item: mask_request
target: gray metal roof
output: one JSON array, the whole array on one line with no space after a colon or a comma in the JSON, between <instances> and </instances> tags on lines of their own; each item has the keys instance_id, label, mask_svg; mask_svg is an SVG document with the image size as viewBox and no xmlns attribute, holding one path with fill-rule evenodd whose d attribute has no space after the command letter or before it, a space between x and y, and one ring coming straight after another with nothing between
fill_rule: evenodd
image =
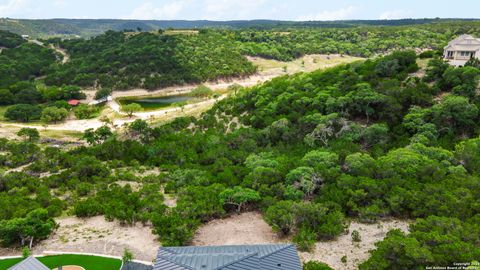
<instances>
[{"instance_id":1,"label":"gray metal roof","mask_svg":"<svg viewBox=\"0 0 480 270\"><path fill-rule=\"evenodd\" d=\"M10 270L51 270L38 260L32 256L31 256L13 266L7 269Z\"/></svg>"},{"instance_id":2,"label":"gray metal roof","mask_svg":"<svg viewBox=\"0 0 480 270\"><path fill-rule=\"evenodd\" d=\"M237 270L274 270L301 270L301 264L295 246L288 244L271 244L269 245L244 245L222 246L186 247L160 247L154 269L155 270Z\"/></svg>"},{"instance_id":3,"label":"gray metal roof","mask_svg":"<svg viewBox=\"0 0 480 270\"><path fill-rule=\"evenodd\" d=\"M141 263L132 261L130 262L124 262L122 265L122 266L121 270L152 270L153 268L153 266L152 265L148 265Z\"/></svg>"}]
</instances>

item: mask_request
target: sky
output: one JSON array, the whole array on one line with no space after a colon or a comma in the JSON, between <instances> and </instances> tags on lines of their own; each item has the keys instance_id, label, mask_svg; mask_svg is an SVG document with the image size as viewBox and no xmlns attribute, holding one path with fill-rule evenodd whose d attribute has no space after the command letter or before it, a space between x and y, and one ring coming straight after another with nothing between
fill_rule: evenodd
<instances>
[{"instance_id":1,"label":"sky","mask_svg":"<svg viewBox=\"0 0 480 270\"><path fill-rule=\"evenodd\" d=\"M81 18L86 19L103 18L126 19L187 20L240 20L263 19L288 20L300 21L309 20L379 19L420 18L480 18L480 0L458 0L454 1L440 0L134 0L0 0L0 17L37 19L60 18Z\"/></svg>"}]
</instances>

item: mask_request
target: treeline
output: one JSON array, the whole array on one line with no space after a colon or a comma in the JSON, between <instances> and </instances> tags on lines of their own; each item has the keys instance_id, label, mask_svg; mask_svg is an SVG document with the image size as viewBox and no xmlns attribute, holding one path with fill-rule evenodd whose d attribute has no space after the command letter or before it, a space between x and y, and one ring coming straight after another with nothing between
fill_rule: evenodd
<instances>
[{"instance_id":1,"label":"treeline","mask_svg":"<svg viewBox=\"0 0 480 270\"><path fill-rule=\"evenodd\" d=\"M180 20L147 20L89 19L50 19L34 20L12 19L4 18L0 20L0 29L9 31L20 34L29 34L33 36L47 37L50 36L72 36L79 35L83 37L89 37L99 35L108 30L119 31L126 29L135 29L140 28L144 31L155 31L159 29L229 29L243 30L245 29L266 30L316 28L353 28L369 26L413 26L427 24L437 24L448 23L469 24L478 23L477 19L442 19L438 18L383 20L350 20L328 21L289 21L267 20L248 20L220 21L194 20L190 21Z\"/></svg>"},{"instance_id":2,"label":"treeline","mask_svg":"<svg viewBox=\"0 0 480 270\"><path fill-rule=\"evenodd\" d=\"M238 31L234 33L235 40L240 41L241 52L248 55L253 55L285 61L289 61L307 54L343 54L364 57L368 57L393 51L393 50L423 48L430 49L440 49L447 43L451 36L437 33L436 31L428 31L411 27L405 28L400 28L392 27L390 28L365 28L343 29L305 30L296 30L283 32L261 31Z\"/></svg>"}]
</instances>

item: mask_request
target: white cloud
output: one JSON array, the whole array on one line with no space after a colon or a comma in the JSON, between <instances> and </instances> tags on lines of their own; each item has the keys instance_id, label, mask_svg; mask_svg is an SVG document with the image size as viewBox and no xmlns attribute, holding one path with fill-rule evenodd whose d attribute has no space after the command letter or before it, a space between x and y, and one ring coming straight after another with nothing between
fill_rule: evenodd
<instances>
[{"instance_id":1,"label":"white cloud","mask_svg":"<svg viewBox=\"0 0 480 270\"><path fill-rule=\"evenodd\" d=\"M410 14L411 16L411 12L403 10L393 10L389 11L386 11L382 13L379 17L380 20L387 20L398 19L407 18Z\"/></svg>"},{"instance_id":2,"label":"white cloud","mask_svg":"<svg viewBox=\"0 0 480 270\"><path fill-rule=\"evenodd\" d=\"M336 10L325 10L315 14L311 14L299 16L296 20L299 21L324 21L341 20L350 18L351 16L357 9L355 6L350 6Z\"/></svg>"},{"instance_id":3,"label":"white cloud","mask_svg":"<svg viewBox=\"0 0 480 270\"><path fill-rule=\"evenodd\" d=\"M187 0L177 0L165 4L160 6L156 6L151 2L147 2L134 9L128 19L144 19L142 20L151 19L161 20L170 19L178 19L179 14L187 5L189 1Z\"/></svg>"},{"instance_id":4,"label":"white cloud","mask_svg":"<svg viewBox=\"0 0 480 270\"><path fill-rule=\"evenodd\" d=\"M7 4L0 5L0 17L12 17L17 16L18 12L23 10L23 9L27 7L28 1L26 0L11 0L6 3Z\"/></svg>"},{"instance_id":5,"label":"white cloud","mask_svg":"<svg viewBox=\"0 0 480 270\"><path fill-rule=\"evenodd\" d=\"M255 11L267 1L265 0L243 0L239 1L237 0L205 0L205 10L204 19L217 20L248 19L254 11Z\"/></svg>"}]
</instances>

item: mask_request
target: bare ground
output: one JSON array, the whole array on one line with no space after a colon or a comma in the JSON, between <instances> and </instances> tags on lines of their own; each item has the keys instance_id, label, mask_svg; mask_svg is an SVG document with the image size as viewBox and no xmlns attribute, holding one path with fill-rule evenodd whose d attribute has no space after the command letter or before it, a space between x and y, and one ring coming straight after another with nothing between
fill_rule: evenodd
<instances>
[{"instance_id":1,"label":"bare ground","mask_svg":"<svg viewBox=\"0 0 480 270\"><path fill-rule=\"evenodd\" d=\"M349 234L342 235L333 241L323 242L317 242L314 250L310 253L304 252L300 252L300 256L303 262L312 260L323 261L335 269L353 270L358 269L358 265L370 257L369 251L375 248L374 243L380 241L385 237L387 232L392 229L399 229L407 233L409 222L401 220L391 220L389 221L382 221L376 224L366 224L355 222L350 223ZM357 244L352 241L351 232L356 229L360 234L361 238L361 242ZM347 256L347 263L345 264L340 261L343 256Z\"/></svg>"},{"instance_id":2,"label":"bare ground","mask_svg":"<svg viewBox=\"0 0 480 270\"><path fill-rule=\"evenodd\" d=\"M277 243L283 241L272 230L270 226L264 221L260 213L253 212L249 212L238 215L234 215L229 218L214 220L206 224L197 230L192 244L196 246L228 245L245 244Z\"/></svg>"},{"instance_id":3,"label":"bare ground","mask_svg":"<svg viewBox=\"0 0 480 270\"><path fill-rule=\"evenodd\" d=\"M392 220L388 221L382 221L376 224L364 224L353 221L350 225L349 230L349 234L342 235L333 241L323 242L317 242L315 248L311 253L305 252L300 252L300 257L303 262L314 260L325 262L335 269L343 269L348 270L353 269L357 269L359 264L364 261L369 257L369 250L374 249L374 243L382 240L390 229L398 228L404 231L408 231L409 222L400 220ZM278 243L291 241L287 238L280 238L263 219L260 213L251 212L232 216L225 219L215 220L208 223L201 227L197 232L193 241L193 245L223 245L246 244ZM353 230L359 231L362 241L358 244L354 244L350 235ZM342 263L341 259L345 254L347 257L347 264Z\"/></svg>"},{"instance_id":4,"label":"bare ground","mask_svg":"<svg viewBox=\"0 0 480 270\"><path fill-rule=\"evenodd\" d=\"M40 254L44 251L77 252L81 252L94 253L117 256L122 256L125 247L133 252L135 259L150 261L156 257L156 253L160 245L156 235L153 234L150 227L138 224L135 226L122 226L117 222L107 222L103 216L91 217L93 218L82 219L71 217L60 218L56 220L60 225L56 232L48 239L43 241L34 248L33 253Z\"/></svg>"}]
</instances>

